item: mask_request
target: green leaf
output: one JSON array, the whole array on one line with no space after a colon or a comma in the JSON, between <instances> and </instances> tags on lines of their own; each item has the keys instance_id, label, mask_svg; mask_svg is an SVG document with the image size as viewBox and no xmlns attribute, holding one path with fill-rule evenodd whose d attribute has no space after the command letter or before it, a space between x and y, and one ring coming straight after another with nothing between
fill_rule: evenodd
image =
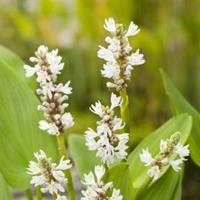
<instances>
[{"instance_id":1,"label":"green leaf","mask_svg":"<svg viewBox=\"0 0 200 200\"><path fill-rule=\"evenodd\" d=\"M137 193L142 189L151 184L151 180L147 173L148 168L144 166L144 165L140 160L139 155L142 151L142 149L148 148L152 155L156 155L159 151L159 146L161 138L162 139L166 139L176 132L178 131L182 132L180 141L183 145L187 141L192 125L192 118L187 114L181 114L167 121L167 122L144 139L129 156L128 159L129 166L131 174L131 178L133 186L135 193ZM165 168L164 166L162 171L161 176L167 171L168 167L167 165Z\"/></svg>"},{"instance_id":2,"label":"green leaf","mask_svg":"<svg viewBox=\"0 0 200 200\"><path fill-rule=\"evenodd\" d=\"M191 133L189 138L189 142L190 146L191 156L194 162L199 166L200 166L200 113L190 104L186 101L186 100L180 93L174 85L170 79L167 75L162 69L161 72L161 73L165 89L166 92L169 98L172 109L175 115L182 112L188 112L193 118L193 125Z\"/></svg>"},{"instance_id":3,"label":"green leaf","mask_svg":"<svg viewBox=\"0 0 200 200\"><path fill-rule=\"evenodd\" d=\"M73 160L75 163L76 168L78 172L79 177L82 177L84 173L88 173L88 172L93 170L95 166L95 165L100 164L100 159L96 157L96 152L94 151L89 151L86 145L85 144L85 140L83 136L77 135L70 135L68 139L68 143L70 152Z\"/></svg>"},{"instance_id":4,"label":"green leaf","mask_svg":"<svg viewBox=\"0 0 200 200\"><path fill-rule=\"evenodd\" d=\"M24 73L23 68L23 61L17 56L12 52L4 47L0 45L0 66L3 67L3 66L10 70L20 77L20 78L25 80L25 77L23 71Z\"/></svg>"},{"instance_id":5,"label":"green leaf","mask_svg":"<svg viewBox=\"0 0 200 200\"><path fill-rule=\"evenodd\" d=\"M181 198L181 187L179 187L182 179L182 172L176 173L171 167L162 177L151 186L144 191L142 193L137 199L148 200L156 199L157 200L180 200Z\"/></svg>"},{"instance_id":6,"label":"green leaf","mask_svg":"<svg viewBox=\"0 0 200 200\"><path fill-rule=\"evenodd\" d=\"M2 175L1 173L0 175L0 189L1 199L4 200L2 199L7 200L12 200L13 199L12 194L3 176Z\"/></svg>"},{"instance_id":7,"label":"green leaf","mask_svg":"<svg viewBox=\"0 0 200 200\"><path fill-rule=\"evenodd\" d=\"M124 200L132 200L135 198L133 189L132 184L130 177L131 177L130 171L128 163L120 163L114 166L109 169L106 175L106 182L110 182L109 181L113 182L114 188L119 189L124 198Z\"/></svg>"},{"instance_id":8,"label":"green leaf","mask_svg":"<svg viewBox=\"0 0 200 200\"><path fill-rule=\"evenodd\" d=\"M10 59L14 61L9 63L9 58L10 54L1 58L0 67L0 114L0 144L1 148L0 155L0 170L8 183L13 187L21 189L24 189L29 187L30 176L26 174L26 167L28 166L28 162L33 159L33 153L39 150L39 149L43 149L49 156L53 157L53 159L57 158L56 142L55 138L42 131L39 130L38 125L39 120L43 118L41 113L37 110L37 106L39 102L34 93L28 86L25 81L20 78L22 71L18 70L11 70L14 69L15 62L12 55ZM19 63L16 62L17 66Z\"/></svg>"},{"instance_id":9,"label":"green leaf","mask_svg":"<svg viewBox=\"0 0 200 200\"><path fill-rule=\"evenodd\" d=\"M12 72L22 80L26 82L24 83L28 83L28 84L32 89L36 89L36 83L34 79L35 78L26 78L25 75L23 67L24 63L20 58L8 49L0 45L0 67L5 67Z\"/></svg>"}]
</instances>

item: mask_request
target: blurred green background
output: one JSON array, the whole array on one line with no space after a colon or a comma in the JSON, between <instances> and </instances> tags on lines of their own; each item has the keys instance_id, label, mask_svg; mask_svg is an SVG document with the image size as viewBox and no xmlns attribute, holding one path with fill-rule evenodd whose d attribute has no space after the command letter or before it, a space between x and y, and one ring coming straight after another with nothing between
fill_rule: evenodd
<instances>
[{"instance_id":1,"label":"blurred green background","mask_svg":"<svg viewBox=\"0 0 200 200\"><path fill-rule=\"evenodd\" d=\"M135 67L129 89L132 127L135 133L136 143L152 130L157 127L170 117L170 110L168 104L168 100L164 92L159 72L159 68L164 68L168 73L179 89L190 102L199 110L200 110L200 41L200 13L199 15L200 4L200 0L171 0L167 1L143 0L61 0L0 0L0 43L13 51L21 57L26 62L40 44L44 44L52 48L59 48L65 64L65 68L63 73L60 78L60 81L72 80L73 93L70 99L71 111L75 118L76 124L71 131L82 134L88 126L94 126L96 118L88 111L88 107L98 99L106 103L109 99L109 94L105 86L105 80L101 77L100 72L103 62L97 58L96 53L99 45L105 45L104 39L107 33L103 28L104 19L113 15L117 22L123 23L128 27L130 21L132 20L139 25L141 32L136 36L130 40L135 50L139 47L144 54L146 62L143 66ZM186 168L186 175L184 183L184 199L190 200L198 200L200 195L198 188L200 187L200 171L190 162Z\"/></svg>"}]
</instances>

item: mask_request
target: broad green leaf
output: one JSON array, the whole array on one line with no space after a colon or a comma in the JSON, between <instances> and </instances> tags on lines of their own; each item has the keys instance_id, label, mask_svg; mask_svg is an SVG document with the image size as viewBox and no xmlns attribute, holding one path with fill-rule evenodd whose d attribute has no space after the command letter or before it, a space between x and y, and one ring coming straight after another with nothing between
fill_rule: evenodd
<instances>
[{"instance_id":1,"label":"broad green leaf","mask_svg":"<svg viewBox=\"0 0 200 200\"><path fill-rule=\"evenodd\" d=\"M96 152L92 151L89 151L86 145L85 144L85 140L83 136L77 135L70 135L68 139L68 143L70 152L73 160L75 162L75 166L78 172L78 174L81 178L82 177L84 173L88 173L88 172L93 170L95 166L96 165L100 163L100 158L99 160L96 156Z\"/></svg>"},{"instance_id":2,"label":"broad green leaf","mask_svg":"<svg viewBox=\"0 0 200 200\"><path fill-rule=\"evenodd\" d=\"M34 80L34 78L28 79L25 76L23 66L24 64L22 60L16 55L8 49L0 45L0 67L4 67L11 71L12 72L22 80L23 80L33 89L37 88L36 87L36 84Z\"/></svg>"},{"instance_id":3,"label":"broad green leaf","mask_svg":"<svg viewBox=\"0 0 200 200\"><path fill-rule=\"evenodd\" d=\"M199 166L200 166L200 113L190 104L186 101L186 100L180 93L174 85L170 79L167 75L162 69L161 72L161 73L165 89L166 92L169 98L172 109L175 115L176 114L183 112L188 112L193 118L193 125L191 133L189 138L189 142L190 146L191 156L194 162Z\"/></svg>"},{"instance_id":4,"label":"broad green leaf","mask_svg":"<svg viewBox=\"0 0 200 200\"><path fill-rule=\"evenodd\" d=\"M3 176L2 175L1 173L0 175L0 196L2 200L10 200L14 199L12 198L12 194Z\"/></svg>"},{"instance_id":5,"label":"broad green leaf","mask_svg":"<svg viewBox=\"0 0 200 200\"><path fill-rule=\"evenodd\" d=\"M179 187L182 179L181 178L182 175L180 174L183 172L176 173L171 167L161 178L144 191L141 194L137 199L148 200L156 199L157 200L180 200L181 198L181 187Z\"/></svg>"},{"instance_id":6,"label":"broad green leaf","mask_svg":"<svg viewBox=\"0 0 200 200\"><path fill-rule=\"evenodd\" d=\"M0 126L0 144L1 148L0 155L0 170L8 183L13 187L23 189L28 188L29 184L30 176L26 174L26 167L28 166L28 162L33 159L33 152L43 149L50 156L54 159L57 157L56 142L55 138L42 131L39 130L38 125L38 121L43 118L41 113L37 110L37 106L39 102L33 92L24 81L20 79L20 75L16 75L22 71L15 71L10 70L13 66L9 66L15 64L15 62L9 64L5 64L1 61L0 66ZM4 60L9 60L9 57Z\"/></svg>"},{"instance_id":7,"label":"broad green leaf","mask_svg":"<svg viewBox=\"0 0 200 200\"><path fill-rule=\"evenodd\" d=\"M4 47L0 45L0 66L5 67L13 72L17 75L20 76L21 79L25 79L25 77L23 71L23 61L17 56L12 52Z\"/></svg>"},{"instance_id":8,"label":"broad green leaf","mask_svg":"<svg viewBox=\"0 0 200 200\"><path fill-rule=\"evenodd\" d=\"M139 155L142 151L142 149L148 148L152 155L156 155L159 151L159 146L161 138L162 139L166 139L179 130L182 134L181 135L181 141L180 141L183 145L187 141L192 125L192 118L187 114L181 114L171 119L143 140L129 156L128 158L129 168L130 169L132 182L135 193L144 188L152 182L147 173L148 168L144 166L144 165L140 160ZM168 168L168 166L164 167L162 171L161 176L165 173Z\"/></svg>"}]
</instances>

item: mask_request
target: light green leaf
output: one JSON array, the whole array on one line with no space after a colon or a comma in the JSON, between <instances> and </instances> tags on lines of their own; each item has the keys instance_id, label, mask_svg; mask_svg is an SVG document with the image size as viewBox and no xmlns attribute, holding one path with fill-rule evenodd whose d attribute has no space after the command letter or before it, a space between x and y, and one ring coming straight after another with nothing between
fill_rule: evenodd
<instances>
[{"instance_id":1,"label":"light green leaf","mask_svg":"<svg viewBox=\"0 0 200 200\"><path fill-rule=\"evenodd\" d=\"M17 56L12 52L4 47L0 45L0 66L3 66L10 70L20 77L20 78L25 80L25 77L23 71L24 73L23 68L23 61Z\"/></svg>"},{"instance_id":2,"label":"light green leaf","mask_svg":"<svg viewBox=\"0 0 200 200\"><path fill-rule=\"evenodd\" d=\"M26 82L32 89L34 89L36 88L36 84L33 77L28 79L25 77L24 68L23 69L24 62L16 55L8 49L0 45L0 66L3 67L3 66L5 67L12 72L22 80Z\"/></svg>"},{"instance_id":3,"label":"light green leaf","mask_svg":"<svg viewBox=\"0 0 200 200\"><path fill-rule=\"evenodd\" d=\"M190 146L191 156L194 162L199 166L200 166L200 113L190 104L186 101L186 100L180 93L174 85L170 79L167 75L162 69L161 72L161 73L165 89L166 92L169 98L172 109L175 115L176 114L183 112L188 112L193 118L193 125L191 133L189 138L189 142Z\"/></svg>"},{"instance_id":4,"label":"light green leaf","mask_svg":"<svg viewBox=\"0 0 200 200\"><path fill-rule=\"evenodd\" d=\"M95 166L96 165L100 163L100 158L99 160L96 156L96 152L94 151L89 151L86 145L85 144L85 140L83 136L77 135L70 135L68 141L69 148L72 158L75 163L75 166L78 172L80 178L81 177L82 177L84 173L88 173L89 171L93 171L93 170Z\"/></svg>"},{"instance_id":5,"label":"light green leaf","mask_svg":"<svg viewBox=\"0 0 200 200\"><path fill-rule=\"evenodd\" d=\"M12 198L12 194L3 176L2 175L1 173L0 175L0 196L2 200L10 200L14 199Z\"/></svg>"},{"instance_id":6,"label":"light green leaf","mask_svg":"<svg viewBox=\"0 0 200 200\"><path fill-rule=\"evenodd\" d=\"M57 157L56 142L55 138L42 131L39 130L38 125L38 121L43 118L41 113L37 112L37 106L39 102L33 92L28 86L23 79L20 79L22 71L18 70L12 70L15 66L15 62L12 56L11 57L12 62L9 62L9 58L10 54L8 52L8 56L4 55L4 58L1 58L0 67L0 126L0 144L1 148L0 155L0 170L8 183L13 187L23 189L28 188L29 184L30 176L26 174L26 167L28 166L28 162L33 159L33 152L43 149L50 156L54 159ZM21 62L16 62L17 66ZM1 61L4 60L5 62Z\"/></svg>"},{"instance_id":7,"label":"light green leaf","mask_svg":"<svg viewBox=\"0 0 200 200\"><path fill-rule=\"evenodd\" d=\"M181 114L171 119L143 140L129 156L128 159L129 167L130 169L132 182L135 193L139 192L142 189L151 184L151 180L147 174L147 170L148 170L140 160L139 155L142 151L142 149L148 148L150 152L154 155L155 155L159 152L159 148L160 140L163 139L169 138L172 134L178 131L182 132L181 137L181 141L180 141L183 145L187 141L192 125L192 118L187 114ZM161 176L165 173L168 168L169 167L164 167L162 171Z\"/></svg>"}]
</instances>

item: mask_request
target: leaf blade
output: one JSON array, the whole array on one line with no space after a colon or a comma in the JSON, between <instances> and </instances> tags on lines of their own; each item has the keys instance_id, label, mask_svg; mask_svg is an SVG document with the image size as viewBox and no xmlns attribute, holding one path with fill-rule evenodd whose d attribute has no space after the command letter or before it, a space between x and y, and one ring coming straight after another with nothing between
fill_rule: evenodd
<instances>
[{"instance_id":1,"label":"leaf blade","mask_svg":"<svg viewBox=\"0 0 200 200\"><path fill-rule=\"evenodd\" d=\"M176 115L182 112L188 112L193 118L193 125L191 134L189 138L190 149L191 151L191 156L194 162L199 166L200 166L200 120L200 113L190 104L187 101L181 94L174 85L170 79L165 72L161 69L160 72L161 73L164 86L166 93L169 98L171 106L173 110L174 115Z\"/></svg>"}]
</instances>

